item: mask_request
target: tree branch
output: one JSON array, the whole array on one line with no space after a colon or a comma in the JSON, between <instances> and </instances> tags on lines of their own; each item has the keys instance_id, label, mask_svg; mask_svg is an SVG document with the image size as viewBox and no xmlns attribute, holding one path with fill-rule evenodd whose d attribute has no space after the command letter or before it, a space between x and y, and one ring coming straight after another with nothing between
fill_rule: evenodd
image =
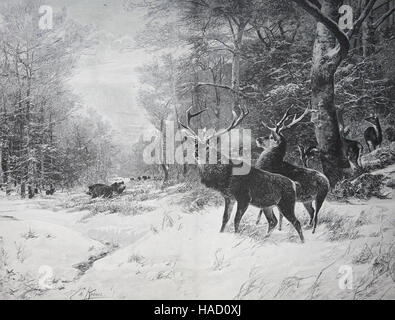
<instances>
[{"instance_id":1,"label":"tree branch","mask_svg":"<svg viewBox=\"0 0 395 320\"><path fill-rule=\"evenodd\" d=\"M235 93L238 92L231 87L227 85L215 83L211 83L201 82L196 83L192 82L194 83L186 83L182 84L185 86L186 85L193 84L197 87L202 86L209 86L219 88L226 89ZM251 99L252 97L247 94L244 93L239 91L238 93L242 96L247 99Z\"/></svg>"},{"instance_id":2,"label":"tree branch","mask_svg":"<svg viewBox=\"0 0 395 320\"><path fill-rule=\"evenodd\" d=\"M395 7L391 9L381 16L381 18L380 18L374 23L372 27L374 28L372 29L377 29L385 20L386 19L394 12L395 12Z\"/></svg>"},{"instance_id":3,"label":"tree branch","mask_svg":"<svg viewBox=\"0 0 395 320\"><path fill-rule=\"evenodd\" d=\"M258 36L258 37L263 44L264 44L267 49L271 48L270 47L270 44L265 41L265 39L259 29L260 28L256 28L256 32Z\"/></svg>"},{"instance_id":4,"label":"tree branch","mask_svg":"<svg viewBox=\"0 0 395 320\"><path fill-rule=\"evenodd\" d=\"M367 17L373 8L373 7L377 0L370 0L369 2L363 10L358 19L354 22L353 27L352 29L348 31L347 35L350 39L356 32L358 32L363 22Z\"/></svg>"},{"instance_id":5,"label":"tree branch","mask_svg":"<svg viewBox=\"0 0 395 320\"><path fill-rule=\"evenodd\" d=\"M315 5L307 0L292 0L295 2L311 15L319 22L325 25L333 34L338 41L340 45L339 52L341 60L346 56L349 50L350 46L349 37L341 30L336 22L326 15L322 13L320 9ZM374 2L377 0L370 0ZM361 15L362 16L363 12Z\"/></svg>"}]
</instances>

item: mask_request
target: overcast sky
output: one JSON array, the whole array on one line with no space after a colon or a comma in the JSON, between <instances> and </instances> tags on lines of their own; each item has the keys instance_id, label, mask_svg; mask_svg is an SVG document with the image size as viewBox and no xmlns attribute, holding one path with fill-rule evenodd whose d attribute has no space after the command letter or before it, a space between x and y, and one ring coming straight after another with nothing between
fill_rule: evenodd
<instances>
[{"instance_id":1,"label":"overcast sky","mask_svg":"<svg viewBox=\"0 0 395 320\"><path fill-rule=\"evenodd\" d=\"M121 143L129 143L134 141L142 131L150 128L150 124L146 119L144 111L139 108L136 102L136 97L138 82L137 75L134 68L153 58L140 50L124 50L134 46L134 36L144 27L144 20L142 11L127 11L122 7L123 0L46 0L45 4L52 6L55 12L63 7L67 8L68 17L82 24L94 25L100 33L99 47L93 49L94 54L83 56L74 75L70 80L73 91L81 97L83 105L94 108L108 120L119 133L117 137Z\"/></svg>"}]
</instances>

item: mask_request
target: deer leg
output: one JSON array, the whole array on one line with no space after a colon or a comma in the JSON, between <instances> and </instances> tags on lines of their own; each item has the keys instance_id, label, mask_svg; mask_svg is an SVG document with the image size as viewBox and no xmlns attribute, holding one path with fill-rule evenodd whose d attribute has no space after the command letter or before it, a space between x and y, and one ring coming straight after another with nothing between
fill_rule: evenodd
<instances>
[{"instance_id":1,"label":"deer leg","mask_svg":"<svg viewBox=\"0 0 395 320\"><path fill-rule=\"evenodd\" d=\"M313 225L314 215L314 211L315 211L312 205L312 202L306 202L302 204L304 205L304 206L308 212L310 217L309 225L311 226Z\"/></svg>"},{"instance_id":2,"label":"deer leg","mask_svg":"<svg viewBox=\"0 0 395 320\"><path fill-rule=\"evenodd\" d=\"M225 207L223 217L222 225L220 231L220 232L224 232L226 225L229 220L234 204L234 200L230 198L226 197L225 200Z\"/></svg>"},{"instance_id":3,"label":"deer leg","mask_svg":"<svg viewBox=\"0 0 395 320\"><path fill-rule=\"evenodd\" d=\"M361 148L359 148L358 156L357 158L357 162L360 168L362 168L362 161L361 156L362 158L362 153L363 149ZM361 146L362 148L362 145Z\"/></svg>"},{"instance_id":4,"label":"deer leg","mask_svg":"<svg viewBox=\"0 0 395 320\"><path fill-rule=\"evenodd\" d=\"M281 231L282 229L282 225L283 215L281 211L279 211L279 226L278 230Z\"/></svg>"},{"instance_id":5,"label":"deer leg","mask_svg":"<svg viewBox=\"0 0 395 320\"><path fill-rule=\"evenodd\" d=\"M366 143L368 147L369 153L372 151L371 148L371 144L369 142L371 141L366 140Z\"/></svg>"},{"instance_id":6,"label":"deer leg","mask_svg":"<svg viewBox=\"0 0 395 320\"><path fill-rule=\"evenodd\" d=\"M272 207L266 207L262 209L261 208L260 215L262 212L263 211L268 222L268 225L267 236L268 234L269 236L276 226L278 222L276 216L274 215Z\"/></svg>"},{"instance_id":7,"label":"deer leg","mask_svg":"<svg viewBox=\"0 0 395 320\"><path fill-rule=\"evenodd\" d=\"M238 233L239 231L239 225L242 217L247 209L249 205L249 198L244 198L240 199L237 199L237 209L234 221L235 233Z\"/></svg>"},{"instance_id":8,"label":"deer leg","mask_svg":"<svg viewBox=\"0 0 395 320\"><path fill-rule=\"evenodd\" d=\"M323 190L325 191L320 190L322 191L318 192L316 199L316 208L314 216L314 220L312 233L315 233L316 228L318 220L318 213L327 195L328 191L329 190Z\"/></svg>"},{"instance_id":9,"label":"deer leg","mask_svg":"<svg viewBox=\"0 0 395 320\"><path fill-rule=\"evenodd\" d=\"M263 209L260 209L256 222L256 225L258 225L260 221L262 213L263 213Z\"/></svg>"},{"instance_id":10,"label":"deer leg","mask_svg":"<svg viewBox=\"0 0 395 320\"><path fill-rule=\"evenodd\" d=\"M302 243L304 243L304 238L300 223L296 217L294 211L295 205L295 201L290 201L290 199L281 199L278 205L279 210L285 217L294 227L298 233Z\"/></svg>"}]
</instances>

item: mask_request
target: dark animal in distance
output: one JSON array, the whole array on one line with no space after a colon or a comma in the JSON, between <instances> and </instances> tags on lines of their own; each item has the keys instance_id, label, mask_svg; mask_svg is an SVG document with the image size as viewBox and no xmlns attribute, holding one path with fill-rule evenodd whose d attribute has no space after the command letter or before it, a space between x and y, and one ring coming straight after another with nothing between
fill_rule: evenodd
<instances>
[{"instance_id":1,"label":"dark animal in distance","mask_svg":"<svg viewBox=\"0 0 395 320\"><path fill-rule=\"evenodd\" d=\"M262 122L264 126L272 132L269 137L261 137L256 140L258 146L264 149L257 161L256 167L263 170L282 175L296 182L296 201L302 202L309 214L310 218L310 224L313 228L312 232L314 233L316 228L319 211L330 189L329 181L325 175L315 170L296 166L285 161L284 158L286 154L287 144L286 140L282 132L286 129L290 128L302 120L309 111L307 108L298 119L295 114L292 120L286 124L285 123L290 117L289 113L292 107L292 105L283 116L281 120L272 127ZM269 227L277 225L277 220L274 215L271 208L263 208L260 212L257 221L258 225L262 212L266 211L265 215L273 220L269 222ZM282 215L280 211L280 220L279 227L281 230L282 220ZM315 210L312 204L315 200Z\"/></svg>"},{"instance_id":2,"label":"dark animal in distance","mask_svg":"<svg viewBox=\"0 0 395 320\"><path fill-rule=\"evenodd\" d=\"M364 119L373 125L373 127L369 127L365 130L364 135L365 141L368 147L369 151L370 152L381 146L382 140L383 139L381 126L378 118L377 115L371 115L368 117Z\"/></svg>"},{"instance_id":3,"label":"dark animal in distance","mask_svg":"<svg viewBox=\"0 0 395 320\"><path fill-rule=\"evenodd\" d=\"M130 178L131 181L138 180L138 181L142 181L142 180L144 181L153 179L154 180L160 180L160 178L153 177L145 175L141 176L140 176L135 179L134 178Z\"/></svg>"},{"instance_id":4,"label":"dark animal in distance","mask_svg":"<svg viewBox=\"0 0 395 320\"><path fill-rule=\"evenodd\" d=\"M307 147L300 145L298 145L298 147L300 159L304 167L307 168L309 167L309 162L318 152L318 150L316 146L311 146Z\"/></svg>"},{"instance_id":5,"label":"dark animal in distance","mask_svg":"<svg viewBox=\"0 0 395 320\"><path fill-rule=\"evenodd\" d=\"M120 195L121 194L123 193L126 188L126 184L125 186L124 181L120 181L122 182L116 182L111 185L113 187L114 191L115 192Z\"/></svg>"},{"instance_id":6,"label":"dark animal in distance","mask_svg":"<svg viewBox=\"0 0 395 320\"><path fill-rule=\"evenodd\" d=\"M28 198L31 199L33 198L35 194L34 189L30 186L28 186Z\"/></svg>"},{"instance_id":7,"label":"dark animal in distance","mask_svg":"<svg viewBox=\"0 0 395 320\"><path fill-rule=\"evenodd\" d=\"M88 187L89 191L88 190L87 194L92 196L92 198L102 197L105 198L110 198L112 197L114 192L118 194L120 194L125 190L126 186L125 186L123 181L121 182L116 182L110 185L110 186L103 184L95 184Z\"/></svg>"},{"instance_id":8,"label":"dark animal in distance","mask_svg":"<svg viewBox=\"0 0 395 320\"><path fill-rule=\"evenodd\" d=\"M55 190L53 186L50 186L50 189L46 190L46 195L53 195L55 192Z\"/></svg>"},{"instance_id":9,"label":"dark animal in distance","mask_svg":"<svg viewBox=\"0 0 395 320\"><path fill-rule=\"evenodd\" d=\"M294 211L295 206L296 188L295 183L286 177L249 166L247 174L235 174L234 170L238 167L248 165L245 163L236 163L230 159L228 163L207 164L199 159L196 151L195 158L197 162L201 182L209 188L219 191L225 199L225 206L222 224L220 232L224 231L234 205L237 201L237 208L234 223L235 232L239 232L239 225L242 217L250 204L256 207L261 208L272 206L276 206L290 222L297 231L302 242L304 242L304 239L300 223L295 216ZM193 114L190 112L192 107L187 110L187 125L180 124L195 142L200 143L207 147L210 139L215 139L223 134L228 132L240 124L240 123L249 112L248 109L240 108L240 112L239 117L233 110L233 119L231 123L228 127L209 136L205 136L202 141L197 134L190 126L190 120L204 111L205 109ZM218 159L222 155L217 151Z\"/></svg>"}]
</instances>

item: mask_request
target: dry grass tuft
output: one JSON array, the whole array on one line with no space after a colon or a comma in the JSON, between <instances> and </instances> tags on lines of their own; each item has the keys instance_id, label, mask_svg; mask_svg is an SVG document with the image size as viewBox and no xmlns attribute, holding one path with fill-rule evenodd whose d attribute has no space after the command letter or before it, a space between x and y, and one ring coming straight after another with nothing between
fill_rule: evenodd
<instances>
[{"instance_id":1,"label":"dry grass tuft","mask_svg":"<svg viewBox=\"0 0 395 320\"><path fill-rule=\"evenodd\" d=\"M335 186L331 191L329 195L330 199L338 201L343 201L352 198L364 199L365 200L369 199L372 197L376 197L380 199L384 199L388 198L388 195L383 193L382 189L384 185L385 176L380 174L374 175L369 173L365 173L353 180L346 179L339 182Z\"/></svg>"},{"instance_id":2,"label":"dry grass tuft","mask_svg":"<svg viewBox=\"0 0 395 320\"><path fill-rule=\"evenodd\" d=\"M359 237L359 231L358 227L360 223L358 219L356 220L351 217L346 216L338 214L332 212L328 212L320 217L319 224L324 224L328 230L327 236L329 241L338 241L351 240L355 239Z\"/></svg>"}]
</instances>

